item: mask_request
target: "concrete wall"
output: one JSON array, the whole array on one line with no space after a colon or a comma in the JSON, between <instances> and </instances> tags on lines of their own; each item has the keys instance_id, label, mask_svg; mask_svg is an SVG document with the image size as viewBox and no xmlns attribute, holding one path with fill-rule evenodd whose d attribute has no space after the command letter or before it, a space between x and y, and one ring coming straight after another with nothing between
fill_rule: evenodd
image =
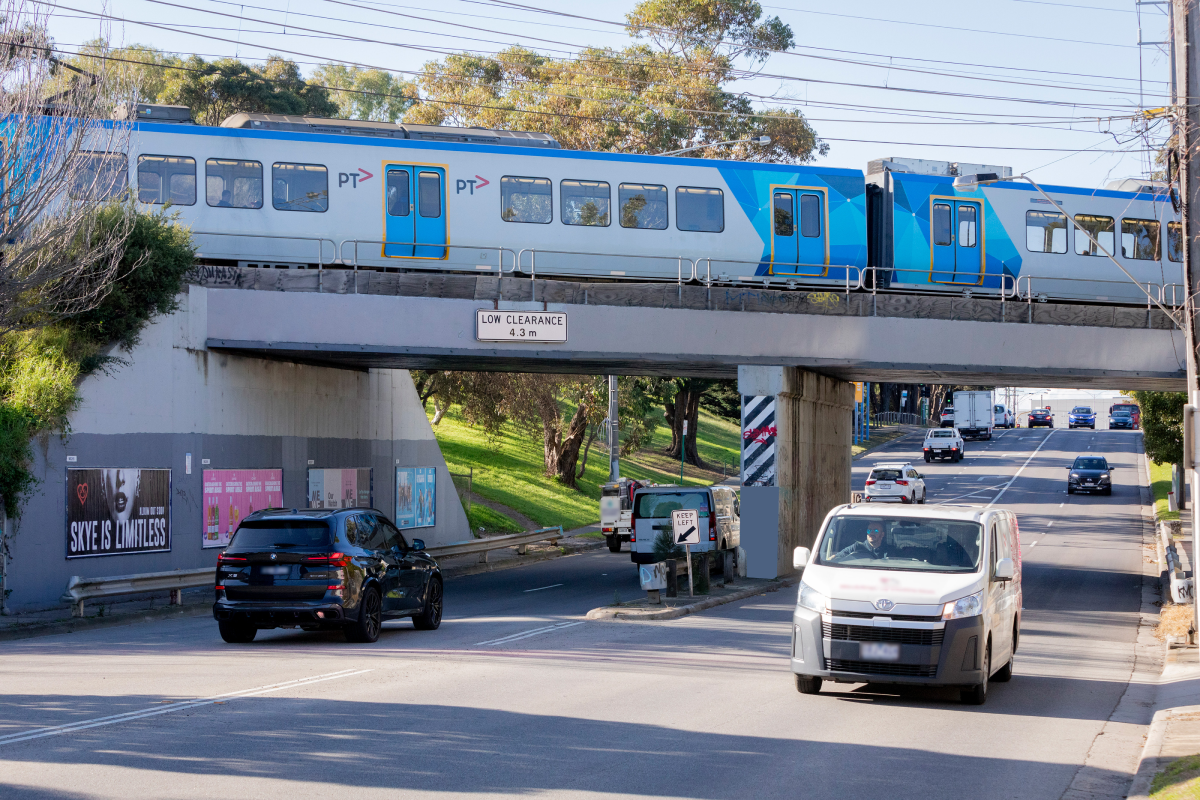
<instances>
[{"instance_id":1,"label":"concrete wall","mask_svg":"<svg viewBox=\"0 0 1200 800\"><path fill-rule=\"evenodd\" d=\"M42 482L27 505L14 543L9 582L11 608L54 606L71 576L116 575L215 565L217 549L202 549L203 469L283 469L283 505L305 507L308 468L372 468L374 505L392 518L395 509L394 470L397 465L437 467L436 526L405 532L433 544L469 539L469 527L438 446L407 371L335 369L207 351L207 289L193 286L181 299L181 310L148 326L133 353L115 353L126 363L83 381L81 407L72 415L70 435L37 442L35 472ZM65 481L67 466L165 468L172 469L171 552L66 559ZM185 457L192 454L192 474L186 474Z\"/></svg>"}]
</instances>

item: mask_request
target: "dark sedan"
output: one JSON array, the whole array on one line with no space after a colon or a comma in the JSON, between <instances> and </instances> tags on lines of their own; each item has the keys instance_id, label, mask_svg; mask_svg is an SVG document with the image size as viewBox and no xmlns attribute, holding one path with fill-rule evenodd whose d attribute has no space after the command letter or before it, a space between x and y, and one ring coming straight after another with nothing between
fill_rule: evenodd
<instances>
[{"instance_id":1,"label":"dark sedan","mask_svg":"<svg viewBox=\"0 0 1200 800\"><path fill-rule=\"evenodd\" d=\"M1128 412L1120 411L1110 412L1109 421L1109 429L1134 429L1135 426L1132 415Z\"/></svg>"},{"instance_id":2,"label":"dark sedan","mask_svg":"<svg viewBox=\"0 0 1200 800\"><path fill-rule=\"evenodd\" d=\"M259 629L300 627L305 630L340 629L351 642L375 642L385 618L411 617L415 628L426 630L438 629L442 616L443 582L437 562L425 552L422 539L407 540L383 514L370 508L329 510L266 510L251 514L240 524L228 548L218 556L214 613L223 640L233 643L252 642Z\"/></svg>"},{"instance_id":3,"label":"dark sedan","mask_svg":"<svg viewBox=\"0 0 1200 800\"><path fill-rule=\"evenodd\" d=\"M1078 456L1069 470L1067 493L1071 494L1078 491L1099 492L1106 495L1112 495L1112 488L1110 474L1111 467L1104 457Z\"/></svg>"},{"instance_id":4,"label":"dark sedan","mask_svg":"<svg viewBox=\"0 0 1200 800\"><path fill-rule=\"evenodd\" d=\"M1034 409L1029 413L1028 422L1028 428L1043 426L1053 428L1054 424L1053 417L1049 410L1045 409Z\"/></svg>"}]
</instances>

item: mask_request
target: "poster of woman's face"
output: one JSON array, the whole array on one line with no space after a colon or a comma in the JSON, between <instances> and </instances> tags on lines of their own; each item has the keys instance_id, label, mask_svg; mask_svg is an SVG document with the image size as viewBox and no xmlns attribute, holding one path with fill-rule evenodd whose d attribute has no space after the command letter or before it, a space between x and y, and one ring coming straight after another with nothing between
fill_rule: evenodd
<instances>
[{"instance_id":1,"label":"poster of woman's face","mask_svg":"<svg viewBox=\"0 0 1200 800\"><path fill-rule=\"evenodd\" d=\"M165 469L112 468L68 469L67 494L67 558L167 551L171 549L170 528L171 470Z\"/></svg>"},{"instance_id":2,"label":"poster of woman's face","mask_svg":"<svg viewBox=\"0 0 1200 800\"><path fill-rule=\"evenodd\" d=\"M104 493L109 514L114 523L128 521L133 514L139 485L140 470L118 468L102 470Z\"/></svg>"}]
</instances>

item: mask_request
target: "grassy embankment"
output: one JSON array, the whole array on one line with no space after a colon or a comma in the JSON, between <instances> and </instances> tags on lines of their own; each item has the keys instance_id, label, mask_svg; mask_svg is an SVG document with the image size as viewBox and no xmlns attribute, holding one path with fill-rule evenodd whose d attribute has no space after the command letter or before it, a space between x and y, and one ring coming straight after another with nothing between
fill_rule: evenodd
<instances>
[{"instance_id":1,"label":"grassy embankment","mask_svg":"<svg viewBox=\"0 0 1200 800\"><path fill-rule=\"evenodd\" d=\"M1150 479L1156 520L1179 520L1179 512L1168 510L1168 494L1171 490L1172 485L1170 464L1157 464L1150 461Z\"/></svg>"},{"instance_id":2,"label":"grassy embankment","mask_svg":"<svg viewBox=\"0 0 1200 800\"><path fill-rule=\"evenodd\" d=\"M543 475L543 444L540 438L510 424L505 426L495 442L488 442L483 432L469 427L453 408L433 430L451 472L462 473L474 467L474 493L510 508L544 526L562 525L565 531L598 522L600 487L608 479L607 452L593 442L586 472L578 482L579 490L570 489ZM716 470L701 470L686 464L683 481L689 485L706 485L723 480L722 463L735 472L739 451L739 429L736 422L700 413L698 448L702 460ZM661 453L670 442L670 432L663 426L658 429L649 447L621 461L622 476L662 483L679 483L679 463ZM521 529L514 520L501 513L473 503L470 516L472 531L482 527L488 532L514 532Z\"/></svg>"}]
</instances>

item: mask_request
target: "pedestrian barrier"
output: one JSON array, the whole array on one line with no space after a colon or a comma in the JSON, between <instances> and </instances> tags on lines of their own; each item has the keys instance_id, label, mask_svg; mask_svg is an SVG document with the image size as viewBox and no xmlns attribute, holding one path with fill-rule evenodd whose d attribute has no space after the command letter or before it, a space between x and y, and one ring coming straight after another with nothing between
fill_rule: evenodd
<instances>
[{"instance_id":1,"label":"pedestrian barrier","mask_svg":"<svg viewBox=\"0 0 1200 800\"><path fill-rule=\"evenodd\" d=\"M156 591L170 590L170 604L177 605L182 603L182 589L215 585L215 566L195 569L129 575L86 578L74 575L69 581L62 600L73 605L73 616L82 617L84 613L84 605L87 600Z\"/></svg>"},{"instance_id":2,"label":"pedestrian barrier","mask_svg":"<svg viewBox=\"0 0 1200 800\"><path fill-rule=\"evenodd\" d=\"M561 525L528 532L459 542L427 548L426 552L435 557L443 557L476 553L480 554L479 563L487 563L488 553L493 550L516 546L519 554L525 554L529 544L547 540L554 541L564 536Z\"/></svg>"},{"instance_id":3,"label":"pedestrian barrier","mask_svg":"<svg viewBox=\"0 0 1200 800\"><path fill-rule=\"evenodd\" d=\"M890 424L902 424L920 426L924 425L924 421L921 415L907 412L879 412L871 415L870 422L872 427L880 426Z\"/></svg>"},{"instance_id":4,"label":"pedestrian barrier","mask_svg":"<svg viewBox=\"0 0 1200 800\"><path fill-rule=\"evenodd\" d=\"M1158 531L1166 565L1166 579L1164 583L1164 600L1168 597L1175 603L1190 603L1193 595L1194 578L1186 578L1183 571L1173 539L1171 523L1160 521ZM1173 526L1178 527L1180 523L1176 522Z\"/></svg>"}]
</instances>

